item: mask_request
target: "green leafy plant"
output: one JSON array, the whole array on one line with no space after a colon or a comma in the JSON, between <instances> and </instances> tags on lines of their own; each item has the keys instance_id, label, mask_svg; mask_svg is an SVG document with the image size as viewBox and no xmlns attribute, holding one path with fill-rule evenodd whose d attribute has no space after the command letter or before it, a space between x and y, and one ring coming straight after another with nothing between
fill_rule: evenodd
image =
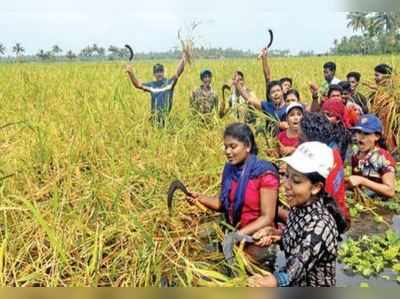
<instances>
[{"instance_id":1,"label":"green leafy plant","mask_svg":"<svg viewBox=\"0 0 400 299\"><path fill-rule=\"evenodd\" d=\"M357 240L349 239L340 246L339 253L339 261L345 264L349 269L366 277L375 276L385 270L385 268L389 268L393 270L393 272L400 273L400 236L392 230L388 230L383 236L377 235L367 236L366 234Z\"/></svg>"}]
</instances>

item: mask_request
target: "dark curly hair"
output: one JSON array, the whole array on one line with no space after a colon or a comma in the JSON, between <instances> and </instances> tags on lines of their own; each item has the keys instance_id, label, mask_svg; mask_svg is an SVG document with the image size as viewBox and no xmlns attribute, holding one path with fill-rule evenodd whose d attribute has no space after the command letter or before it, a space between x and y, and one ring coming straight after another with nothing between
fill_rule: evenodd
<instances>
[{"instance_id":1,"label":"dark curly hair","mask_svg":"<svg viewBox=\"0 0 400 299\"><path fill-rule=\"evenodd\" d=\"M351 135L349 131L345 129L344 125L340 122L334 125L332 125L326 117L322 113L310 112L305 112L300 125L301 131L300 142L313 141L318 141L325 144L331 146L335 144L339 149L341 154L342 159L345 160L347 148L351 141Z\"/></svg>"},{"instance_id":2,"label":"dark curly hair","mask_svg":"<svg viewBox=\"0 0 400 299\"><path fill-rule=\"evenodd\" d=\"M302 120L300 124L302 134L301 135L301 142L313 141L317 141L328 145L333 142L332 133L333 128L332 125L323 114L314 112L305 112Z\"/></svg>"},{"instance_id":3,"label":"dark curly hair","mask_svg":"<svg viewBox=\"0 0 400 299\"><path fill-rule=\"evenodd\" d=\"M340 121L333 125L333 129L332 133L334 141L338 147L340 151L342 160L345 161L346 157L346 153L348 148L352 141L352 136L351 132L347 129L345 128L344 124Z\"/></svg>"}]
</instances>

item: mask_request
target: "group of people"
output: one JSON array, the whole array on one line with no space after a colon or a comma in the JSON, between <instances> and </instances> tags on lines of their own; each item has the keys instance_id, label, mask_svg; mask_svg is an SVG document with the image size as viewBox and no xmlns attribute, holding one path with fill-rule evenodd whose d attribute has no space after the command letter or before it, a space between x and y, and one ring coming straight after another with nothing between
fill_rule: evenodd
<instances>
[{"instance_id":1,"label":"group of people","mask_svg":"<svg viewBox=\"0 0 400 299\"><path fill-rule=\"evenodd\" d=\"M351 227L351 219L346 200L347 190L358 189L374 200L387 200L395 196L395 181L396 163L392 153L398 148L387 148L384 137L384 126L373 107L374 95L364 96L358 90L361 74L354 71L349 73L344 81L336 79L336 64L330 61L323 66L324 82L319 88L315 83L310 85L312 101L310 106L302 103L299 92L293 88L292 78L272 79L267 49L263 49L260 54L266 86L266 100L261 100L246 86L243 72L235 72L231 85L226 87L231 91L228 110L225 106L225 95L220 103L212 85L212 72L206 69L199 74L203 85L191 94L190 104L193 110L204 115L217 111L222 118L231 109L239 120L225 128L223 136L227 161L223 169L219 196L208 196L194 192L186 199L193 204L199 202L210 209L223 212L228 223L237 230L238 234L252 236L256 243L247 246L248 253L266 250L273 242L278 242L286 255L286 268L277 270L272 276L254 276L249 279L249 286L335 286L335 266L340 235ZM170 79L165 79L163 65L154 66L156 81L143 84L136 77L130 65L126 68L134 86L151 94L153 118L158 125L164 125L165 119L171 109L174 88L184 69L186 58L183 57L175 75ZM257 118L256 109L267 115L266 122L275 126L275 137L279 143L274 153L280 158L280 165L258 158L259 151L252 128ZM386 85L394 70L389 65L381 64L375 67L375 82L377 87ZM282 183L285 189L285 199L290 208L279 204L279 188ZM345 177L345 163L351 164L352 174Z\"/></svg>"}]
</instances>

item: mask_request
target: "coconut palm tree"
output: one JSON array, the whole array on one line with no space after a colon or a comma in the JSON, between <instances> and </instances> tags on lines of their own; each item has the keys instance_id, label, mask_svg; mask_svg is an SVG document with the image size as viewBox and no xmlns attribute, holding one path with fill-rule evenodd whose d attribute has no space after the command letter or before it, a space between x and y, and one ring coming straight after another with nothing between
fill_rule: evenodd
<instances>
[{"instance_id":1,"label":"coconut palm tree","mask_svg":"<svg viewBox=\"0 0 400 299\"><path fill-rule=\"evenodd\" d=\"M38 58L43 60L45 58L46 54L44 50L42 49L40 49L38 53L36 55Z\"/></svg>"},{"instance_id":2,"label":"coconut palm tree","mask_svg":"<svg viewBox=\"0 0 400 299\"><path fill-rule=\"evenodd\" d=\"M52 47L52 51L56 57L60 52L61 54L63 50L57 45L55 45Z\"/></svg>"},{"instance_id":3,"label":"coconut palm tree","mask_svg":"<svg viewBox=\"0 0 400 299\"><path fill-rule=\"evenodd\" d=\"M348 28L351 28L350 27L355 31L361 30L362 31L366 30L368 27L368 17L369 13L367 12L352 12L347 15L347 20L349 21L347 25Z\"/></svg>"},{"instance_id":4,"label":"coconut palm tree","mask_svg":"<svg viewBox=\"0 0 400 299\"><path fill-rule=\"evenodd\" d=\"M67 50L66 57L71 60L75 58L76 58L76 54L72 52L74 51L70 50L68 52Z\"/></svg>"},{"instance_id":5,"label":"coconut palm tree","mask_svg":"<svg viewBox=\"0 0 400 299\"><path fill-rule=\"evenodd\" d=\"M379 39L384 45L388 50L384 52L390 52L395 50L395 47L399 40L398 33L400 26L400 14L393 12L377 12L372 15L371 20L372 25L375 29Z\"/></svg>"},{"instance_id":6,"label":"coconut palm tree","mask_svg":"<svg viewBox=\"0 0 400 299\"><path fill-rule=\"evenodd\" d=\"M111 45L108 48L108 52L110 53L109 55L110 59L113 59L119 56L120 49L118 47Z\"/></svg>"},{"instance_id":7,"label":"coconut palm tree","mask_svg":"<svg viewBox=\"0 0 400 299\"><path fill-rule=\"evenodd\" d=\"M372 15L371 18L375 27L377 28L379 33L383 33L396 32L400 27L400 14L395 12L377 12Z\"/></svg>"},{"instance_id":8,"label":"coconut palm tree","mask_svg":"<svg viewBox=\"0 0 400 299\"><path fill-rule=\"evenodd\" d=\"M93 55L93 51L91 47L89 46L85 47L87 48L82 49L79 55L85 57L92 57Z\"/></svg>"},{"instance_id":9,"label":"coconut palm tree","mask_svg":"<svg viewBox=\"0 0 400 299\"><path fill-rule=\"evenodd\" d=\"M0 55L4 55L6 51L6 47L1 43L0 44Z\"/></svg>"},{"instance_id":10,"label":"coconut palm tree","mask_svg":"<svg viewBox=\"0 0 400 299\"><path fill-rule=\"evenodd\" d=\"M52 58L53 58L54 54L52 51L45 51L42 49L35 55L42 60L48 60Z\"/></svg>"},{"instance_id":11,"label":"coconut palm tree","mask_svg":"<svg viewBox=\"0 0 400 299\"><path fill-rule=\"evenodd\" d=\"M97 50L97 55L101 57L104 57L106 52L105 48L103 47L98 47Z\"/></svg>"},{"instance_id":12,"label":"coconut palm tree","mask_svg":"<svg viewBox=\"0 0 400 299\"><path fill-rule=\"evenodd\" d=\"M95 42L91 47L91 49L92 53L97 52L98 52L99 48L97 44Z\"/></svg>"},{"instance_id":13,"label":"coconut palm tree","mask_svg":"<svg viewBox=\"0 0 400 299\"><path fill-rule=\"evenodd\" d=\"M16 43L14 47L13 45L12 51L16 54L17 59L19 56L19 55L25 52L25 50L20 43Z\"/></svg>"}]
</instances>

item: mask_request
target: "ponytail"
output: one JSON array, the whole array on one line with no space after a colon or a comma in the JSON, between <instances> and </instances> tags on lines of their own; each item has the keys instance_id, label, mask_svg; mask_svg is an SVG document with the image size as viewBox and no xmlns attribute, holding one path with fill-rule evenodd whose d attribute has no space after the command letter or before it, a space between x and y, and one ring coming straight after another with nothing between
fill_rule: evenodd
<instances>
[{"instance_id":1,"label":"ponytail","mask_svg":"<svg viewBox=\"0 0 400 299\"><path fill-rule=\"evenodd\" d=\"M339 235L343 234L346 230L348 225L336 202L329 194L324 191L320 194L320 195L323 200L325 206L334 219L336 223L338 229Z\"/></svg>"},{"instance_id":2,"label":"ponytail","mask_svg":"<svg viewBox=\"0 0 400 299\"><path fill-rule=\"evenodd\" d=\"M348 226L344 216L341 212L335 200L323 189L322 188L318 195L322 200L323 198L323 202L328 211L332 216L336 223L339 234L339 239L341 239L340 236L342 234L346 231L347 227ZM320 182L322 182L325 186L326 179L323 177L318 173L314 172L315 173L303 174L314 184Z\"/></svg>"}]
</instances>

